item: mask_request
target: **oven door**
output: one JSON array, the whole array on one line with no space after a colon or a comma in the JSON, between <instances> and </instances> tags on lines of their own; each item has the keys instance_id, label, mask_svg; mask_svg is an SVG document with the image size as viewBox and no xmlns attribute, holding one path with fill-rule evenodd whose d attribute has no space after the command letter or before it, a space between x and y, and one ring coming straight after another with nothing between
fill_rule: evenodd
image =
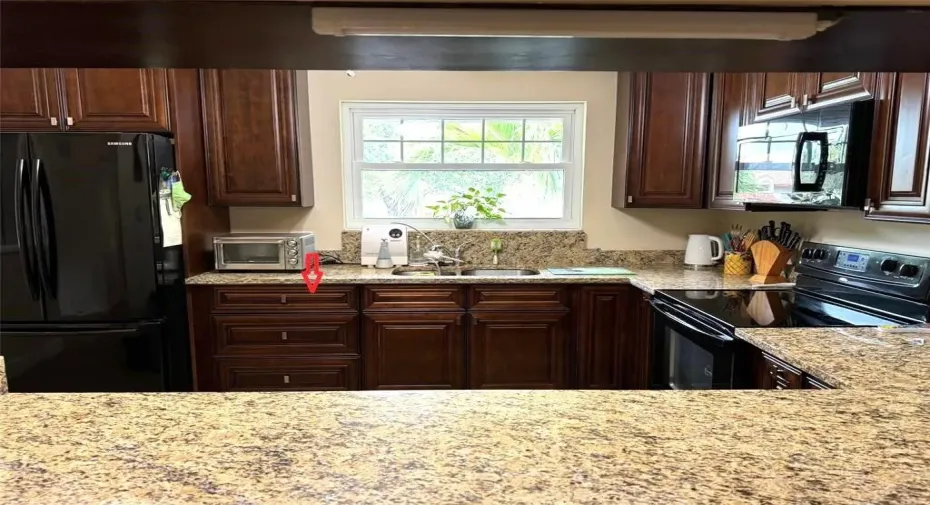
<instances>
[{"instance_id":1,"label":"oven door","mask_svg":"<svg viewBox=\"0 0 930 505\"><path fill-rule=\"evenodd\" d=\"M215 243L216 270L285 270L289 268L285 254L285 239L273 240L266 239L258 240L238 239L233 241L225 240Z\"/></svg>"},{"instance_id":2,"label":"oven door","mask_svg":"<svg viewBox=\"0 0 930 505\"><path fill-rule=\"evenodd\" d=\"M652 300L653 313L652 372L652 389L736 389L735 348L734 340L725 329L688 312L684 309L669 304L661 300Z\"/></svg>"}]
</instances>

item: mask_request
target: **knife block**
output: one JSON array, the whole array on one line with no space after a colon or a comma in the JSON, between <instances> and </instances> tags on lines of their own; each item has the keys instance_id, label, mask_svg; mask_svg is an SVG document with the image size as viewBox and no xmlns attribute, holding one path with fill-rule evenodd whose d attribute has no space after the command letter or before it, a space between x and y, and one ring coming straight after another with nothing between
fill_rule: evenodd
<instances>
[{"instance_id":1,"label":"knife block","mask_svg":"<svg viewBox=\"0 0 930 505\"><path fill-rule=\"evenodd\" d=\"M750 278L750 283L763 284L782 283L788 281L782 274L786 266L792 255L792 251L777 243L770 241L759 241L752 245L750 249L752 253L756 274Z\"/></svg>"}]
</instances>

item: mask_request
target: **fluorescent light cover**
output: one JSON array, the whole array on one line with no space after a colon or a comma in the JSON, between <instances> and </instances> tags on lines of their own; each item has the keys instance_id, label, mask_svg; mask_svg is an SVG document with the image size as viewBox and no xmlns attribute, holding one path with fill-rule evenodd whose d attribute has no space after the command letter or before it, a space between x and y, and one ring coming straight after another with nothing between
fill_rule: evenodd
<instances>
[{"instance_id":1,"label":"fluorescent light cover","mask_svg":"<svg viewBox=\"0 0 930 505\"><path fill-rule=\"evenodd\" d=\"M834 21L820 21L815 12L727 12L528 10L506 9L502 10L455 8L440 9L420 8L339 8L322 7L313 9L313 29L317 34L340 36L365 35L402 36L557 37L707 39L797 40L808 38L832 25Z\"/></svg>"}]
</instances>

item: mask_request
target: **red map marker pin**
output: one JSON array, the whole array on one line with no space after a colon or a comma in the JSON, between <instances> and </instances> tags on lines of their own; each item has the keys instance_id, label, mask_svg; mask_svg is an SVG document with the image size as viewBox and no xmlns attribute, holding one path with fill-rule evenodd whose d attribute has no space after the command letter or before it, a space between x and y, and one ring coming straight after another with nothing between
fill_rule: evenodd
<instances>
[{"instance_id":1,"label":"red map marker pin","mask_svg":"<svg viewBox=\"0 0 930 505\"><path fill-rule=\"evenodd\" d=\"M323 277L323 273L321 269L321 265L319 253L316 252L306 253L305 262L305 269L300 273L310 293L315 293ZM314 278L311 280L310 276L311 272L314 274Z\"/></svg>"}]
</instances>

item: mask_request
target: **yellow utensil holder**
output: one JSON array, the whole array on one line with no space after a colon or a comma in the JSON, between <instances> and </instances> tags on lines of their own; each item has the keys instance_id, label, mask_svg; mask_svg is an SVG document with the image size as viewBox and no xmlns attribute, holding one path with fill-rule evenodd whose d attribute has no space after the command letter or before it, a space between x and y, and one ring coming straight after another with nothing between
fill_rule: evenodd
<instances>
[{"instance_id":1,"label":"yellow utensil holder","mask_svg":"<svg viewBox=\"0 0 930 505\"><path fill-rule=\"evenodd\" d=\"M752 257L749 253L731 252L726 252L724 259L724 275L751 275L753 266Z\"/></svg>"}]
</instances>

